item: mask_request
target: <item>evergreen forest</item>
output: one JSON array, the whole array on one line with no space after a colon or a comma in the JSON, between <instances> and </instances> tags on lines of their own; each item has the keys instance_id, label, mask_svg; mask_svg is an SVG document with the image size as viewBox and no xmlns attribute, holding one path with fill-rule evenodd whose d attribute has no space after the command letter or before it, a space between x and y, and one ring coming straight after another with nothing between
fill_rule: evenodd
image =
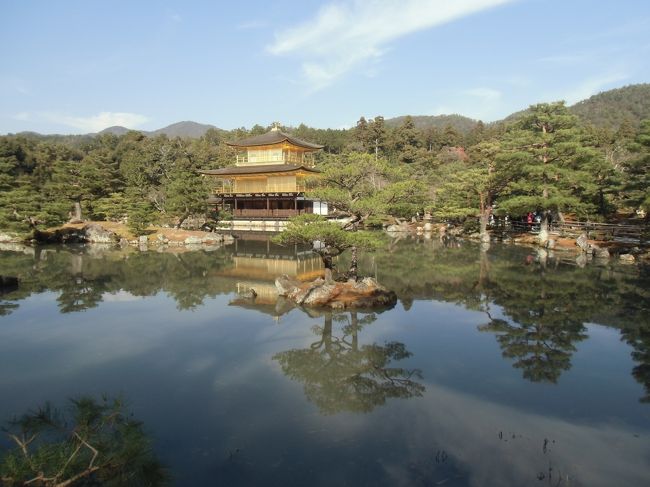
<instances>
[{"instance_id":1,"label":"evergreen forest","mask_svg":"<svg viewBox=\"0 0 650 487\"><path fill-rule=\"evenodd\" d=\"M502 121L488 124L458 116L443 118L445 125L427 122L427 117L361 118L351 129L318 129L303 125L281 128L296 137L324 145L315 162L325 176L313 192L362 221L371 222L394 216L409 218L419 212L431 213L435 218L448 221L485 220L490 214L515 218L537 210L546 219L565 218L594 221L646 220L650 207L650 109L646 106L648 85L638 85L605 92L569 108L562 102L537 104ZM211 213L206 201L210 182L199 174L199 169L214 169L234 164L234 152L225 142L266 132L271 126L256 126L227 131L212 127L196 138L129 132L118 134L110 131L82 136L47 136L31 133L10 134L0 137L0 231L24 235L73 220L127 221L135 229L151 224L179 226L189 217L225 218Z\"/></svg>"}]
</instances>

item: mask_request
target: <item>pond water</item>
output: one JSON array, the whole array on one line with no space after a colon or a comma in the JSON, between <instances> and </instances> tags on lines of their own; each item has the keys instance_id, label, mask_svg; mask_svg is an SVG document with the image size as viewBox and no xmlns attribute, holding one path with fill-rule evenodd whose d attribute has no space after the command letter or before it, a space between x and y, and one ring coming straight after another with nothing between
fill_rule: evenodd
<instances>
[{"instance_id":1,"label":"pond water","mask_svg":"<svg viewBox=\"0 0 650 487\"><path fill-rule=\"evenodd\" d=\"M320 272L320 260L304 249L276 247L261 237L210 251L167 253L76 247L43 248L31 253L0 252L0 274L20 277L19 285L0 290L0 419L8 419L48 401L58 404L78 395L122 394L151 437L158 457L169 467L174 485L383 486L649 485L650 466L650 268L595 262L579 268L571 255L538 255L533 248L494 246L485 253L471 243L448 245L429 240L387 241L382 251L362 256L362 270L398 293L397 307L377 313L306 311L276 300L272 279L283 272L309 279ZM253 287L259 293L255 301L236 293Z\"/></svg>"}]
</instances>

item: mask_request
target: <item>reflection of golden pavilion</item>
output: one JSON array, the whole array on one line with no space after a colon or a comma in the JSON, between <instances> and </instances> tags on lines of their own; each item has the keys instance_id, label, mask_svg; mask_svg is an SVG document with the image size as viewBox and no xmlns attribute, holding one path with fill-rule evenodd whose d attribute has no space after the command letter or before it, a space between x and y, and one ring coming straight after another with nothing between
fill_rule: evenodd
<instances>
[{"instance_id":1,"label":"reflection of golden pavilion","mask_svg":"<svg viewBox=\"0 0 650 487\"><path fill-rule=\"evenodd\" d=\"M299 251L296 247L286 248L271 245L269 241L257 240L236 240L235 248L232 255L232 267L219 271L218 276L236 279L236 291L240 294L246 294L253 288L258 296L254 300L239 298L230 303L234 305L250 307L273 315L277 317L289 309L276 309L278 294L275 285L275 279L284 274L302 281L312 280L323 275L324 271L322 260L318 255L309 250Z\"/></svg>"}]
</instances>

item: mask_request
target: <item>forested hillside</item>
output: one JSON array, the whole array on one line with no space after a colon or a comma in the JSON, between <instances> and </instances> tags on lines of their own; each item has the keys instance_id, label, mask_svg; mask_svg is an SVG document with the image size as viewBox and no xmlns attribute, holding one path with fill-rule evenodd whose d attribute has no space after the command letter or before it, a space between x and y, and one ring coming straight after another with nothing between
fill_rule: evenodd
<instances>
[{"instance_id":1,"label":"forested hillside","mask_svg":"<svg viewBox=\"0 0 650 487\"><path fill-rule=\"evenodd\" d=\"M650 117L650 83L628 86L599 93L570 107L571 112L587 123L593 124L597 127L617 131L623 123L628 123L635 127L639 125L641 121Z\"/></svg>"},{"instance_id":2,"label":"forested hillside","mask_svg":"<svg viewBox=\"0 0 650 487\"><path fill-rule=\"evenodd\" d=\"M450 115L421 116L411 116L415 127L421 130L425 130L431 128L442 130L449 126L455 130L463 134L469 133L476 125L479 121L457 114ZM388 127L394 128L399 126L403 123L406 116L401 116L388 119L385 122Z\"/></svg>"},{"instance_id":3,"label":"forested hillside","mask_svg":"<svg viewBox=\"0 0 650 487\"><path fill-rule=\"evenodd\" d=\"M581 219L609 220L622 211L632 215L639 209L650 211L650 122L624 121L615 131L591 124L573 114L562 102L532 106L511 123L486 125L479 121L466 133L452 126L418 126L415 119L406 115L397 126L391 126L380 116L370 119L361 117L354 128L348 130L318 129L304 126L282 128L295 136L325 146L317 158L317 167L325 173L324 181L339 191L328 193L339 208L347 208L362 221L376 221L389 215L408 216L416 211L429 211L439 218L462 222L480 216L483 226L489 214L517 217L536 210L551 219L566 211ZM49 136L27 133L0 137L0 230L28 234L34 230L63 223L69 220L101 219L127 221L138 232L151 223L179 225L190 215L224 218L228 216L211 214L206 203L210 182L199 175L198 169L212 169L234 164L234 153L225 141L264 133L271 128L255 124L251 129L221 130L209 127L202 136L193 138L150 135L130 131L122 135L107 133L97 135ZM617 90L613 96L594 96L588 104L592 113L600 113L603 105L627 93L642 94L649 84ZM637 99L624 105L631 107L644 104Z\"/></svg>"}]
</instances>

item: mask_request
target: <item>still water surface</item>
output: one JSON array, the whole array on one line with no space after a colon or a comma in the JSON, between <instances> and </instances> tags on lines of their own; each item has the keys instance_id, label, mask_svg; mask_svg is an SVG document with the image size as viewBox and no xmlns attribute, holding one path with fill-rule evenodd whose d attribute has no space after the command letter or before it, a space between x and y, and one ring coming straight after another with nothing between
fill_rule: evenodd
<instances>
[{"instance_id":1,"label":"still water surface","mask_svg":"<svg viewBox=\"0 0 650 487\"><path fill-rule=\"evenodd\" d=\"M272 279L283 272L309 279L319 273L319 259L300 249L280 248L262 240L244 240L212 252L163 253L56 247L37 250L33 255L0 251L0 274L20 277L19 287L0 291L0 418L7 419L49 400L58 405L79 394L122 394L153 440L158 457L169 467L175 485L394 486L649 485L650 471L650 270L646 267L592 264L580 269L569 256L539 256L527 248L496 246L483 253L473 244L446 247L434 240L387 242L383 250L363 257L363 271L397 292L400 301L394 309L373 313L305 311L276 300ZM254 301L237 294L252 287L259 293Z\"/></svg>"}]
</instances>

